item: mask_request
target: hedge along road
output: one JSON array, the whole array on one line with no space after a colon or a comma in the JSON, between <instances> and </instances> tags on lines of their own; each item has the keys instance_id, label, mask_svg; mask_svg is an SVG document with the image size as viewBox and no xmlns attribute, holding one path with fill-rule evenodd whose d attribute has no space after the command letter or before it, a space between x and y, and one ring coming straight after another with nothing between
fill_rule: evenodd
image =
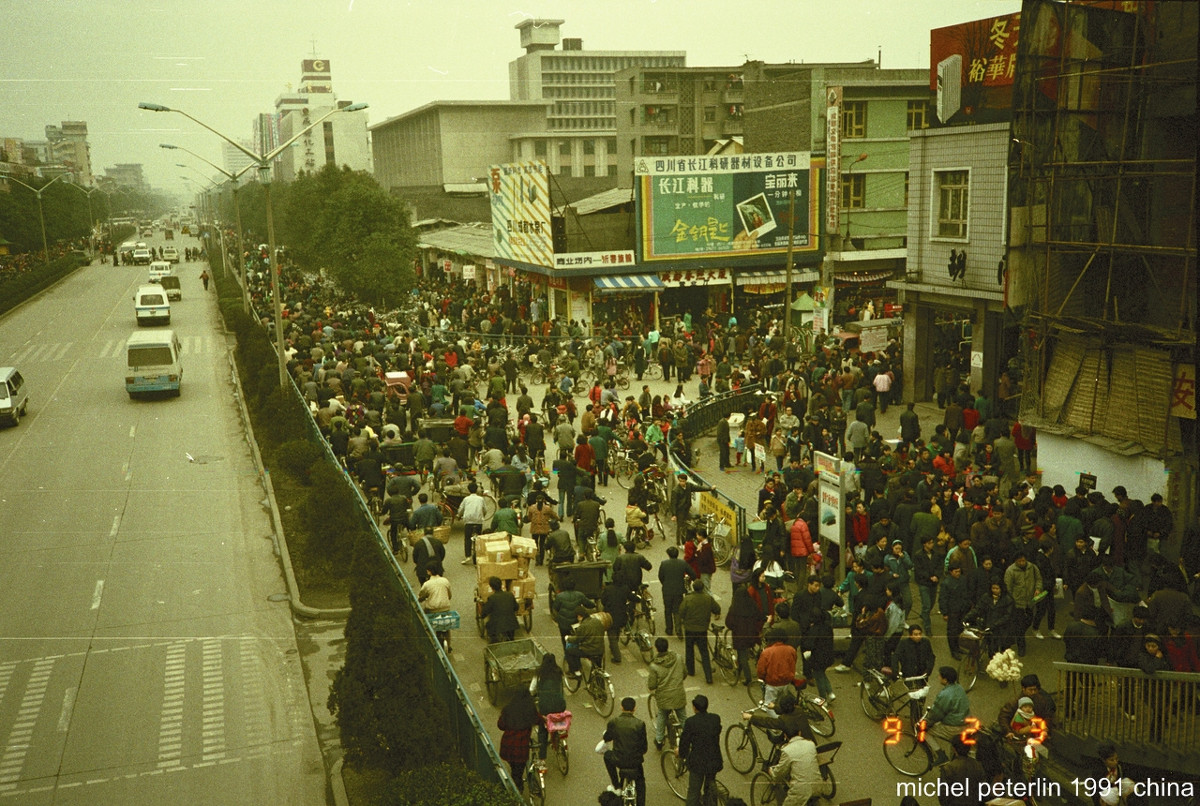
<instances>
[{"instance_id":1,"label":"hedge along road","mask_svg":"<svg viewBox=\"0 0 1200 806\"><path fill-rule=\"evenodd\" d=\"M271 527L259 503L262 495L230 389L226 345L213 299L202 293L199 264L179 264L183 299L172 306L172 324L183 346L184 378L181 397L130 401L124 390L124 341L134 329L132 290L146 279L146 267L120 267L94 262L0 320L0 363L20 366L31 387L29 414L17 428L0 429L0 473L7 482L0 508L5 528L5 584L0 587L0 734L7 740L0 761L0 793L22 803L325 803L325 783L287 603L267 600L285 588L269 536Z\"/></svg>"}]
</instances>

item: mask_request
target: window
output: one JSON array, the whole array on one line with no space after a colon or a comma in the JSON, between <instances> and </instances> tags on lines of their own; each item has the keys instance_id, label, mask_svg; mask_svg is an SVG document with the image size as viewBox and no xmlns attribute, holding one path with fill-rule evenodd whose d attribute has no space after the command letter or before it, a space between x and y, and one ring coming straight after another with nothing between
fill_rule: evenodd
<instances>
[{"instance_id":1,"label":"window","mask_svg":"<svg viewBox=\"0 0 1200 806\"><path fill-rule=\"evenodd\" d=\"M704 122L716 122L716 106L704 106Z\"/></svg>"},{"instance_id":2,"label":"window","mask_svg":"<svg viewBox=\"0 0 1200 806\"><path fill-rule=\"evenodd\" d=\"M614 163L609 163L607 170L607 174L609 177L613 177L617 176L617 165Z\"/></svg>"},{"instance_id":3,"label":"window","mask_svg":"<svg viewBox=\"0 0 1200 806\"><path fill-rule=\"evenodd\" d=\"M583 142L583 153L586 155L593 155L595 152L595 141L591 139L585 139Z\"/></svg>"},{"instance_id":4,"label":"window","mask_svg":"<svg viewBox=\"0 0 1200 806\"><path fill-rule=\"evenodd\" d=\"M926 129L929 125L928 121L929 105L927 101L909 101L907 105L907 130L911 131L913 130Z\"/></svg>"},{"instance_id":5,"label":"window","mask_svg":"<svg viewBox=\"0 0 1200 806\"><path fill-rule=\"evenodd\" d=\"M644 153L650 155L666 155L670 153L669 148L669 142L668 138L652 138L645 138L645 149Z\"/></svg>"},{"instance_id":6,"label":"window","mask_svg":"<svg viewBox=\"0 0 1200 806\"><path fill-rule=\"evenodd\" d=\"M616 137L606 138L605 141L607 153L611 154L615 154L617 148Z\"/></svg>"},{"instance_id":7,"label":"window","mask_svg":"<svg viewBox=\"0 0 1200 806\"><path fill-rule=\"evenodd\" d=\"M969 171L965 170L935 171L934 182L938 190L937 228L936 235L944 238L965 239L967 234L968 205L969 201Z\"/></svg>"},{"instance_id":8,"label":"window","mask_svg":"<svg viewBox=\"0 0 1200 806\"><path fill-rule=\"evenodd\" d=\"M565 140L560 140L558 147L558 152L560 156L570 156L571 152L571 146L569 141Z\"/></svg>"},{"instance_id":9,"label":"window","mask_svg":"<svg viewBox=\"0 0 1200 806\"><path fill-rule=\"evenodd\" d=\"M860 101L845 101L842 108L842 137L846 139L864 138L866 134L866 121L867 117L866 102Z\"/></svg>"},{"instance_id":10,"label":"window","mask_svg":"<svg viewBox=\"0 0 1200 806\"><path fill-rule=\"evenodd\" d=\"M590 164L583 166L584 177L595 177L595 166Z\"/></svg>"},{"instance_id":11,"label":"window","mask_svg":"<svg viewBox=\"0 0 1200 806\"><path fill-rule=\"evenodd\" d=\"M545 157L547 154L547 143L543 140L537 140L534 144L534 152L535 156Z\"/></svg>"},{"instance_id":12,"label":"window","mask_svg":"<svg viewBox=\"0 0 1200 806\"><path fill-rule=\"evenodd\" d=\"M905 171L904 176L904 200L903 204L906 209L909 205L909 173Z\"/></svg>"},{"instance_id":13,"label":"window","mask_svg":"<svg viewBox=\"0 0 1200 806\"><path fill-rule=\"evenodd\" d=\"M860 209L864 208L865 188L865 176L861 174L848 174L842 176L842 209Z\"/></svg>"}]
</instances>

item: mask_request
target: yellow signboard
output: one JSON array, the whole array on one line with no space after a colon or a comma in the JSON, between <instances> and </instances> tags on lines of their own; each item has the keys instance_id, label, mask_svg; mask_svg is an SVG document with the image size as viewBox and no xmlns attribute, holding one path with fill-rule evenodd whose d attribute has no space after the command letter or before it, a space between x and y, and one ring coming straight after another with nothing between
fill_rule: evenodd
<instances>
[{"instance_id":1,"label":"yellow signboard","mask_svg":"<svg viewBox=\"0 0 1200 806\"><path fill-rule=\"evenodd\" d=\"M735 510L725 503L721 499L709 492L702 492L699 497L698 511L702 516L711 514L716 520L724 523L729 529L728 534L731 545L737 543L737 531L736 527L737 519Z\"/></svg>"}]
</instances>

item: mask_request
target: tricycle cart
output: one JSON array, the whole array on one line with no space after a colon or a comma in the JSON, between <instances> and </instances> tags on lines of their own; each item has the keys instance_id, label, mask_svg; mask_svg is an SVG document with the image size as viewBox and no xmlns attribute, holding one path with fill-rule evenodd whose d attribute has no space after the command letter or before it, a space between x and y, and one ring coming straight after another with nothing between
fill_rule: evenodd
<instances>
[{"instance_id":1,"label":"tricycle cart","mask_svg":"<svg viewBox=\"0 0 1200 806\"><path fill-rule=\"evenodd\" d=\"M485 680L488 699L492 705L496 705L501 690L515 689L519 686L528 684L536 675L541 665L545 650L535 639L527 638L519 640L488 645L484 650Z\"/></svg>"},{"instance_id":2,"label":"tricycle cart","mask_svg":"<svg viewBox=\"0 0 1200 806\"><path fill-rule=\"evenodd\" d=\"M527 632L532 633L532 618L535 598L516 598L517 606L517 615ZM480 596L479 590L475 590L475 598L476 620L479 638L487 638L486 620L482 613L483 604L486 600Z\"/></svg>"},{"instance_id":3,"label":"tricycle cart","mask_svg":"<svg viewBox=\"0 0 1200 806\"><path fill-rule=\"evenodd\" d=\"M551 602L561 589L563 582L569 578L574 580L576 589L595 601L599 597L602 589L605 572L611 568L611 564L605 561L562 563L550 567L549 595Z\"/></svg>"}]
</instances>

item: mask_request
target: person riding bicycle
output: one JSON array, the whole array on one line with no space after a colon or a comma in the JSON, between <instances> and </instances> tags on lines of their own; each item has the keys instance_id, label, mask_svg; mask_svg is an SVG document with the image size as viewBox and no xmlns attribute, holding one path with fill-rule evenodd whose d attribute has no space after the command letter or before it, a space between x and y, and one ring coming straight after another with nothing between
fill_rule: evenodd
<instances>
[{"instance_id":1,"label":"person riding bicycle","mask_svg":"<svg viewBox=\"0 0 1200 806\"><path fill-rule=\"evenodd\" d=\"M571 635L577 623L575 612L580 606L593 607L594 603L586 594L577 590L575 581L572 577L568 576L560 582L560 590L550 602L550 613L559 629L561 639L565 649L567 636Z\"/></svg>"},{"instance_id":2,"label":"person riding bicycle","mask_svg":"<svg viewBox=\"0 0 1200 806\"><path fill-rule=\"evenodd\" d=\"M743 719L749 720L750 724L767 731L775 731L781 734L781 744L795 735L800 735L812 742L816 743L816 735L812 730L806 715L798 709L798 696L790 691L785 691L778 698L773 712L769 710L748 711L742 713Z\"/></svg>"},{"instance_id":3,"label":"person riding bicycle","mask_svg":"<svg viewBox=\"0 0 1200 806\"><path fill-rule=\"evenodd\" d=\"M723 762L720 743L722 733L720 716L708 713L709 701L705 695L699 693L692 698L693 715L684 723L677 750L678 756L688 762L689 777L686 806L699 806L702 792L715 786L715 774L723 769ZM715 804L715 799L708 801Z\"/></svg>"},{"instance_id":4,"label":"person riding bicycle","mask_svg":"<svg viewBox=\"0 0 1200 806\"><path fill-rule=\"evenodd\" d=\"M529 692L534 695L538 710L543 717L567 712L562 671L554 654L547 652L543 657L541 665L536 675L530 682ZM544 722L538 728L538 758L545 761L548 745L549 733Z\"/></svg>"},{"instance_id":5,"label":"person riding bicycle","mask_svg":"<svg viewBox=\"0 0 1200 806\"><path fill-rule=\"evenodd\" d=\"M780 762L770 769L771 778L780 783L787 782L788 792L781 806L806 806L815 794L815 783L821 780L815 742L798 734L791 737L781 749Z\"/></svg>"},{"instance_id":6,"label":"person riding bicycle","mask_svg":"<svg viewBox=\"0 0 1200 806\"><path fill-rule=\"evenodd\" d=\"M555 565L574 562L576 554L574 545L569 533L561 527L559 520L552 515L549 521L550 532L546 535L545 548L548 563L552 571Z\"/></svg>"},{"instance_id":7,"label":"person riding bicycle","mask_svg":"<svg viewBox=\"0 0 1200 806\"><path fill-rule=\"evenodd\" d=\"M643 571L652 570L653 566L651 562L636 551L636 544L632 541L627 541L624 545L625 553L613 561L612 579L614 584L623 587L627 592L627 601L631 611L636 600L640 597L643 586ZM634 614L630 613L631 619Z\"/></svg>"},{"instance_id":8,"label":"person riding bicycle","mask_svg":"<svg viewBox=\"0 0 1200 806\"><path fill-rule=\"evenodd\" d=\"M970 712L970 705L966 692L958 682L958 670L948 666L941 666L937 672L942 686L927 716L927 740L930 748L935 754L935 766L945 763L948 759L946 752L940 746L937 739L949 740L961 734Z\"/></svg>"},{"instance_id":9,"label":"person riding bicycle","mask_svg":"<svg viewBox=\"0 0 1200 806\"><path fill-rule=\"evenodd\" d=\"M612 742L612 749L604 752L604 761L611 783L610 791L617 793L622 783L618 775L618 771L628 771L636 785L636 806L645 806L645 796L646 784L643 766L644 756L648 749L646 725L643 721L635 716L636 700L631 697L624 697L621 702L622 713L608 721L603 740Z\"/></svg>"},{"instance_id":10,"label":"person riding bicycle","mask_svg":"<svg viewBox=\"0 0 1200 806\"><path fill-rule=\"evenodd\" d=\"M920 676L929 677L935 668L935 658L931 642L924 637L924 627L918 624L908 626L907 639L900 641L892 655L890 670L900 679ZM913 723L919 720L924 699L919 700L910 700L910 707ZM889 671L889 667L882 670L886 675Z\"/></svg>"},{"instance_id":11,"label":"person riding bicycle","mask_svg":"<svg viewBox=\"0 0 1200 806\"><path fill-rule=\"evenodd\" d=\"M647 688L658 709L654 721L655 745L658 750L663 749L669 712L673 712L681 725L685 718L684 709L686 701L684 685L685 672L683 662L679 655L669 649L668 638L658 636L655 640L656 655L649 664L647 678Z\"/></svg>"},{"instance_id":12,"label":"person riding bicycle","mask_svg":"<svg viewBox=\"0 0 1200 806\"><path fill-rule=\"evenodd\" d=\"M647 527L647 513L635 503L630 502L625 509L626 533L626 539L632 541L648 542Z\"/></svg>"}]
</instances>

